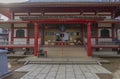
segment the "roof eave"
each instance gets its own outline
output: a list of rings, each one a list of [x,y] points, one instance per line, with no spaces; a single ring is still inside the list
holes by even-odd
[[[32,3],[26,2],[24,3],[14,3],[6,4],[0,3],[0,7],[8,7],[6,8],[13,7],[37,7],[35,6],[40,7],[72,7],[70,6],[75,7],[86,7],[90,6],[88,7],[101,6],[120,6],[120,2],[115,3],[117,2],[112,3],[114,2],[110,3],[106,2],[99,3],[101,2],[88,2],[90,3],[86,2],[71,2],[73,3],[69,2],[36,2]]]

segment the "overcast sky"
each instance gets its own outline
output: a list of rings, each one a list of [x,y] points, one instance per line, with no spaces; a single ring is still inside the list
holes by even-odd
[[[20,2],[29,1],[27,0],[0,0],[0,3],[13,3]]]

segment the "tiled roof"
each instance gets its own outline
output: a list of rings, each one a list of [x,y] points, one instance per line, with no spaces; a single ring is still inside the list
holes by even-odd
[[[27,2],[120,2],[120,0],[30,0]]]

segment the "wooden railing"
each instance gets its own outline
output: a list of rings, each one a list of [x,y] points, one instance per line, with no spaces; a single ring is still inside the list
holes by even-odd
[[[30,45],[34,45],[34,43],[32,44],[27,43],[27,44],[26,43],[25,41],[25,43],[22,41],[20,41],[15,43],[13,42],[0,42],[0,45]]]

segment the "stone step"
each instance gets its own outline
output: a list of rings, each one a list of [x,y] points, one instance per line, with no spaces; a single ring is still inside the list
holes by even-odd
[[[91,62],[87,61],[83,61],[79,62],[80,61],[76,62],[78,61],[71,62],[73,61],[54,61],[50,62],[38,61],[31,61],[26,63],[33,64],[87,64],[85,65],[92,64],[101,64],[96,61],[89,61]]]
[[[21,59],[17,62],[22,62],[26,64],[30,63],[43,64],[96,64],[105,63],[109,63],[109,61],[99,58],[42,58],[32,57],[28,57],[26,58],[21,60]]]

